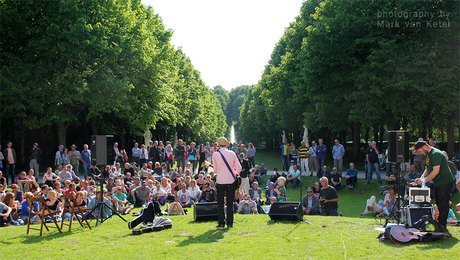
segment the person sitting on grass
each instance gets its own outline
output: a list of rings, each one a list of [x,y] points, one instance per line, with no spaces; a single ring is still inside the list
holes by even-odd
[[[297,165],[293,165],[292,169],[287,176],[287,181],[291,182],[292,183],[291,190],[295,188],[296,186],[301,184],[300,173],[300,172],[297,167]]]
[[[14,225],[14,221],[11,216],[12,208],[5,205],[1,200],[0,202],[0,227]]]
[[[12,224],[16,226],[23,225],[24,223],[25,222],[21,219],[20,218],[18,210],[17,205],[15,202],[13,193],[9,192],[8,192],[3,199],[3,204],[4,204],[10,208],[11,208],[11,210]]]
[[[279,177],[277,168],[274,168],[273,173],[270,178],[270,179],[267,180],[266,189],[269,187],[270,182],[273,182],[275,184],[277,182],[278,178]]]
[[[166,203],[167,193],[161,186],[162,185],[158,182],[155,182],[154,186],[155,186],[151,191],[151,199],[152,199],[159,202],[161,204],[159,205],[164,205]],[[165,177],[164,179],[166,180]],[[163,182],[163,179],[162,180]]]
[[[253,182],[253,186],[252,187],[249,191],[249,195],[252,201],[256,202],[256,204],[261,205],[263,205],[262,194],[261,190],[258,186],[258,182]]]
[[[96,191],[96,195],[93,199],[92,198],[88,204],[88,208],[94,209],[102,199],[104,204],[108,207],[110,207],[110,201],[104,196],[103,195],[101,191]],[[88,219],[95,219],[100,217],[99,214],[100,213],[98,209],[97,209],[93,211],[87,211],[84,216]],[[105,207],[102,211],[103,216],[101,217],[105,219],[109,217],[112,215],[112,211]]]
[[[406,179],[408,184],[409,184],[415,181],[415,179],[419,178],[420,175],[419,174],[416,170],[416,166],[415,165],[411,165],[410,167],[410,171],[407,176]]]
[[[134,207],[140,207],[149,201],[149,198],[150,190],[147,186],[147,182],[146,181],[142,181],[141,183],[141,187],[137,187],[136,189],[132,190],[133,201],[134,203]]]
[[[201,193],[200,187],[196,186],[196,180],[194,179],[193,178],[190,182],[190,187],[189,185],[188,190],[190,193],[190,197],[193,202],[198,202],[199,197]]]
[[[279,178],[278,179],[278,184],[276,187],[275,191],[277,192],[277,196],[278,202],[285,202],[287,201],[286,194],[286,190],[285,186],[284,186],[286,182],[286,178],[285,177],[281,177]]]
[[[333,167],[333,173],[331,175],[331,186],[333,186],[336,190],[337,191],[345,188],[341,185],[342,177],[340,173],[339,173],[337,168],[335,167]]]
[[[381,199],[377,204],[376,199],[376,197],[375,196],[371,196],[370,199],[367,200],[366,205],[365,211],[362,213],[359,214],[363,216],[365,215],[374,214],[374,215],[382,213],[383,209],[383,205],[384,199]]]
[[[350,189],[354,189],[355,186],[357,181],[358,172],[355,168],[355,166],[353,162],[349,164],[350,168],[346,171],[345,179],[346,178],[347,187]]]
[[[216,191],[212,188],[211,187],[209,182],[205,182],[204,186],[204,190],[202,191],[200,199],[200,203],[215,202],[216,200]]]
[[[268,200],[267,206],[264,207],[264,212],[267,214],[271,213],[270,212],[271,207],[273,203],[277,202],[277,197],[275,196],[271,196]]]
[[[126,197],[127,199],[127,195],[126,194],[122,192],[122,187],[118,186],[115,188],[115,192],[112,195],[112,197],[114,205],[116,211],[122,214],[122,215],[127,214],[135,207],[131,206],[133,205],[127,206],[128,203]]]
[[[378,215],[378,217],[387,217],[392,213],[398,210],[396,206],[398,196],[397,194],[397,190],[395,185],[390,185],[389,188],[389,193],[385,196],[384,203],[383,212]]]
[[[13,184],[11,185],[13,197],[16,205],[19,205],[23,200],[23,193],[24,192],[20,191],[20,187],[17,184]]]
[[[240,201],[237,212],[240,214],[257,214],[257,206],[255,202],[251,200],[249,195],[247,194],[245,195],[244,196],[244,200]]]
[[[190,198],[190,192],[188,191],[185,183],[182,183],[181,186],[181,190],[180,190],[177,192],[176,201],[178,201],[182,207],[182,208],[191,207],[192,203],[191,199]]]
[[[176,202],[172,202],[170,206],[169,204],[168,211],[168,216],[175,215],[186,215],[186,214],[184,210],[179,202],[175,201]]]
[[[275,190],[275,184],[272,182],[270,182],[268,186],[268,189],[266,189],[265,194],[266,200],[266,204],[269,205],[271,204],[271,202],[270,198],[274,196],[275,196],[276,199],[277,194]]]
[[[312,188],[308,187],[307,190],[307,195],[305,195],[302,199],[302,206],[304,215],[319,215],[320,213],[320,209],[319,211],[320,204],[318,196],[315,195]]]
[[[321,191],[321,186],[319,182],[315,182],[313,186],[311,187],[313,191],[314,194],[319,197],[320,189]]]

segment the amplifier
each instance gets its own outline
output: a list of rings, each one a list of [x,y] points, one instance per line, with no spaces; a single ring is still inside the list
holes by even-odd
[[[269,215],[272,220],[279,220],[300,221],[302,218],[303,214],[302,207],[300,202],[274,202],[271,206],[270,210]]]
[[[419,204],[430,203],[431,200],[430,195],[430,188],[422,188],[413,187],[409,188],[409,203],[412,204]]]
[[[416,222],[420,220],[423,216],[427,215],[432,218],[431,219],[435,220],[434,213],[434,208],[431,204],[431,206],[408,205],[406,208],[406,212],[407,216],[406,218],[408,226],[412,228]]]

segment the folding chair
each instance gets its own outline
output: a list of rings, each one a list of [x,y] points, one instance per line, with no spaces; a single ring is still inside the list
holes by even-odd
[[[46,231],[50,231],[45,221],[45,217],[49,216],[50,217],[51,217],[56,227],[50,226],[50,228],[57,228],[60,233],[62,233],[61,229],[58,224],[54,216],[55,215],[61,212],[59,211],[54,211],[50,210],[46,204],[44,199],[41,197],[33,197],[35,198],[30,198],[31,202],[31,205],[29,211],[29,219],[27,229],[27,234],[29,234],[29,230],[31,229],[36,230],[40,230],[40,236],[42,236],[43,226],[48,230]],[[30,227],[32,217],[36,215],[41,219],[40,228],[34,228]],[[37,202],[39,205],[40,211],[33,202]]]
[[[85,207],[83,208],[77,205],[76,200],[71,194],[67,194],[69,195],[64,195],[64,206],[63,217],[66,212],[70,212],[71,216],[68,224],[64,223],[64,218],[61,224],[61,229],[62,231],[64,225],[70,226],[69,227],[69,233],[71,230],[73,218],[75,218],[83,228],[85,224],[90,229],[92,228],[91,227],[89,223],[84,214],[87,211],[92,210],[90,209]],[[80,214],[81,218],[84,221],[81,221],[79,216],[76,214]]]

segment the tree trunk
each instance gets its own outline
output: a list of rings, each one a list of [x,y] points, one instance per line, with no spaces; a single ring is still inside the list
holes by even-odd
[[[360,143],[360,139],[361,123],[359,122],[354,122],[353,129],[353,161],[357,162],[359,159]]]
[[[27,155],[26,154],[25,145],[26,129],[23,121],[24,121],[22,117],[19,123],[20,123],[21,134],[20,145],[20,153],[21,163],[24,164],[26,163],[26,159],[25,159]]]
[[[454,124],[451,117],[449,120],[447,124],[447,130],[446,128],[447,136],[447,152],[448,156],[451,156],[454,151]]]
[[[366,143],[370,142],[369,141],[369,134],[370,130],[369,127],[366,127],[365,138]]]
[[[374,137],[373,140],[377,142],[378,140],[378,135],[379,131],[378,124],[375,124],[373,127],[373,133]],[[381,150],[381,147],[380,148]]]
[[[90,119],[92,120],[90,122],[91,126],[93,135],[99,135],[99,129],[100,121],[100,117],[94,116]]]
[[[57,129],[58,141],[59,145],[64,145],[62,146],[66,147],[66,129],[68,128],[68,124],[64,123],[58,123],[57,125]]]
[[[385,133],[384,128],[383,126],[380,127],[380,131],[379,142],[380,142],[379,147],[381,147],[383,150],[383,137]]]

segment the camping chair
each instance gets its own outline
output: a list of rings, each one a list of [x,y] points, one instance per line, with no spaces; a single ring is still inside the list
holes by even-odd
[[[46,204],[44,199],[41,197],[32,197],[34,198],[30,198],[31,204],[31,206],[29,210],[29,219],[27,229],[27,234],[29,234],[29,230],[31,229],[36,230],[40,230],[40,236],[42,236],[43,226],[48,230],[46,231],[50,231],[45,221],[45,217],[49,216],[50,217],[51,217],[56,226],[57,227],[50,226],[50,228],[57,228],[60,233],[62,233],[62,232],[54,216],[55,215],[61,212],[57,210],[55,211],[51,211]],[[40,228],[31,228],[30,226],[32,217],[36,215],[40,218]],[[40,212],[39,210],[33,202],[37,202],[39,204]]]
[[[87,225],[90,230],[92,228],[91,227],[89,223],[84,214],[84,212],[91,210],[91,209],[84,207],[77,206],[76,199],[70,194],[66,195],[62,195],[64,196],[65,203],[64,201],[64,206],[63,217],[66,212],[70,212],[71,216],[68,224],[64,224],[64,218],[61,224],[61,229],[62,231],[64,225],[70,226],[69,227],[69,233],[71,230],[73,218],[74,218],[78,221],[81,226]],[[78,215],[76,214],[80,214],[80,218]],[[82,220],[79,219],[81,218]]]

